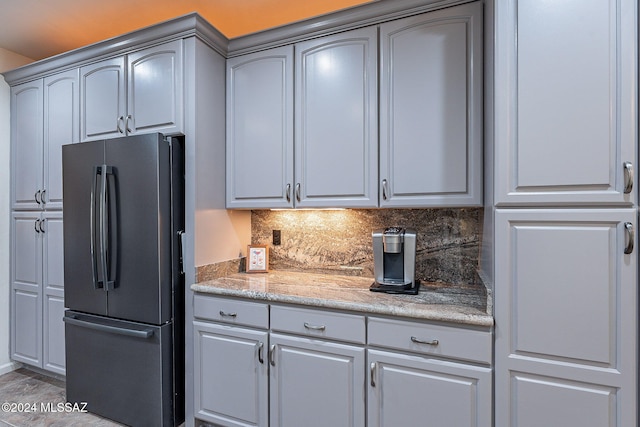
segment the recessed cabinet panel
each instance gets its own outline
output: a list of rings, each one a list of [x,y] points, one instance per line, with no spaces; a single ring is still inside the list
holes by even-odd
[[[293,46],[287,46],[227,60],[227,168],[226,199],[228,208],[275,207],[293,207]]]
[[[42,136],[43,130],[42,126],[43,114],[43,84],[41,79],[33,82],[25,83],[11,88],[11,132],[12,200],[14,209],[40,209],[36,193],[42,189],[43,168],[42,161],[43,149]]]
[[[12,256],[12,280],[14,284],[39,286],[42,279],[42,241],[39,228],[40,222],[40,214],[36,212],[13,213]]]
[[[128,134],[156,132],[167,134],[181,132],[183,127],[183,64],[182,39],[136,52],[128,55],[127,94],[127,114],[124,125]]]
[[[62,209],[62,145],[79,142],[79,70],[75,69],[51,76],[44,79],[44,182],[45,195],[41,196],[47,208]]]
[[[501,19],[496,40],[496,58],[500,58],[496,68],[496,99],[496,203],[500,205],[521,204],[615,204],[632,205],[636,199],[636,189],[626,188],[627,184],[638,182],[624,165],[629,161],[631,170],[635,167],[637,138],[637,0],[606,1],[588,0],[580,3],[566,2],[552,4],[535,0],[510,0],[499,6]],[[540,31],[540,22],[544,22],[545,31]]]
[[[585,427],[615,427],[625,425],[620,422],[618,415],[620,410],[617,392],[615,388],[545,377],[515,373],[512,379],[514,394],[518,398],[512,402],[514,410],[513,422],[509,424],[515,427],[526,426],[540,426],[567,425]]]
[[[272,333],[270,344],[274,348],[270,370],[270,425],[279,427],[294,426],[324,427],[329,426],[361,427],[365,426],[364,404],[365,397],[363,368],[365,357],[364,348],[310,339],[286,336]]]
[[[496,209],[496,254],[495,303],[496,425],[508,425],[518,418],[522,425],[548,425],[544,420],[559,419],[583,407],[588,415],[584,425],[635,425],[637,398],[637,306],[637,212],[634,208],[619,209]],[[622,418],[613,424],[611,411]]]
[[[64,304],[64,299],[62,295],[47,295],[45,292],[44,299],[44,313],[43,334],[44,338],[43,359],[43,368],[63,375],[65,374],[65,335],[63,318],[65,309]]]
[[[43,263],[43,276],[45,292],[50,291],[57,291],[62,292],[64,288],[64,261],[63,238],[63,220],[61,211],[54,213],[49,213],[44,216],[42,220],[42,226],[44,242]],[[62,324],[62,318],[59,318],[60,324]]]
[[[197,417],[224,426],[268,426],[268,404],[267,361],[266,357],[267,347],[267,332],[209,323],[194,322],[195,388],[195,412]]]
[[[126,126],[121,118],[126,110],[125,79],[125,57],[118,57],[80,68],[81,88],[81,133],[82,141],[115,137],[124,135],[123,126]]]
[[[296,44],[296,120],[296,157],[295,166],[296,188],[296,207],[335,206],[377,206],[377,74],[376,70],[377,58],[376,28],[371,27]]]
[[[441,205],[482,205],[482,4],[476,3],[382,24],[380,28],[381,53],[380,156],[381,206],[415,207]]]
[[[12,307],[15,314],[13,319],[12,328],[12,348],[11,353],[13,359],[40,367],[42,366],[42,307],[41,294],[37,292],[32,292],[14,288],[12,292]]]
[[[370,377],[368,383],[368,399],[369,427],[419,426],[423,425],[469,427],[491,427],[491,369],[453,363],[441,360],[369,350],[368,355],[368,362],[370,366]]]

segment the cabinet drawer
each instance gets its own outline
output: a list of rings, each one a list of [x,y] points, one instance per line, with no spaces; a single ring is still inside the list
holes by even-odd
[[[249,326],[267,329],[269,324],[269,316],[268,305],[262,303],[242,301],[196,294],[194,297],[194,317],[209,320],[239,325]]]
[[[418,353],[449,357],[480,362],[490,364],[492,360],[492,337],[489,331],[472,330],[461,327],[451,327],[379,318],[368,318],[368,345],[377,346]]]
[[[271,329],[275,331],[287,332],[310,337],[318,337],[352,342],[364,344],[366,339],[365,316],[306,309],[277,306],[271,306]]]

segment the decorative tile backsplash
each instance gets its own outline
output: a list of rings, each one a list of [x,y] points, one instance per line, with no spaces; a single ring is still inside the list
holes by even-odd
[[[251,225],[252,244],[269,244],[270,269],[291,269],[336,274],[373,276],[372,230],[395,226],[415,229],[417,233],[416,276],[423,281],[468,285],[481,284],[477,272],[482,235],[483,209],[361,209],[339,210],[284,210],[280,211],[252,210]],[[272,230],[281,230],[281,246],[272,245]]]

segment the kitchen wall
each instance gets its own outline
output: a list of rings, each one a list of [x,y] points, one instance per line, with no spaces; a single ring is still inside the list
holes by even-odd
[[[10,88],[0,74],[0,375],[14,369],[15,365],[9,360],[9,318],[10,278],[9,274],[10,260],[10,240],[9,236],[10,218],[10,188],[9,184],[10,154]],[[8,70],[30,62],[30,59],[14,53],[0,47],[0,72]]]
[[[371,209],[335,210],[286,210],[280,211],[258,210],[252,211],[252,244],[269,244],[270,269],[287,269],[306,270],[327,273],[373,276],[372,230],[393,226],[411,227],[417,230],[416,276],[423,281],[440,282],[463,285],[480,285],[477,270],[482,237],[483,209]],[[281,246],[272,246],[272,232],[281,229]]]

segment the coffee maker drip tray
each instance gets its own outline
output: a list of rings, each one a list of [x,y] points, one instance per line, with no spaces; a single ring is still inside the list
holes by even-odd
[[[375,292],[380,292],[394,294],[406,294],[417,295],[419,290],[420,282],[417,278],[414,283],[403,285],[389,285],[381,284],[375,281],[370,287],[370,291]]]

